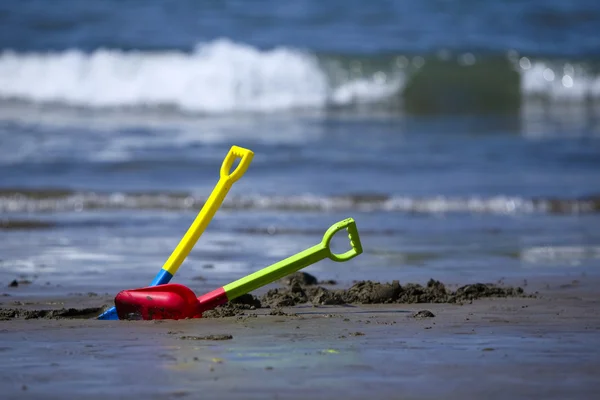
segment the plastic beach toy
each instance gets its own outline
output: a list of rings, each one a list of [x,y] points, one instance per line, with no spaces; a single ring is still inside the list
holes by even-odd
[[[200,318],[204,312],[215,307],[277,280],[289,274],[326,258],[340,263],[351,259],[362,253],[362,247],[355,221],[351,217],[333,225],[326,231],[321,243],[215,290],[199,297],[188,287],[178,284],[167,284],[158,286],[122,291],[116,296],[115,303],[119,319],[141,319],[145,320],[160,319],[171,319]],[[342,254],[336,254],[331,251],[330,244],[335,233],[346,228],[352,249]]]
[[[221,166],[220,173],[220,178],[214,189],[197,216],[175,249],[165,263],[150,285],[151,286],[163,285],[169,282],[175,274],[210,222],[222,203],[233,184],[241,178],[248,168],[255,153],[247,149],[236,146],[232,146],[225,158]],[[99,316],[98,319],[109,320],[113,320],[118,319],[117,311],[114,306]],[[240,158],[239,164],[234,171],[230,173],[232,166],[237,158]]]

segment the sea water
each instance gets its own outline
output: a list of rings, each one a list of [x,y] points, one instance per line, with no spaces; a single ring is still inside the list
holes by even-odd
[[[218,180],[221,163],[232,144],[248,148],[256,153],[248,172],[239,180],[173,281],[186,284],[202,279],[215,288],[318,243],[330,224],[351,216],[357,221],[365,253],[344,265],[325,260],[306,269],[321,279],[426,281],[429,277],[458,282],[492,281],[508,277],[596,274],[600,265],[600,5],[593,1],[342,1],[134,1],[31,0],[27,2],[6,0],[0,4],[0,283],[5,287],[14,279],[31,280],[30,291],[113,291],[147,285],[168,258]],[[336,251],[345,250],[344,238],[335,238]]]

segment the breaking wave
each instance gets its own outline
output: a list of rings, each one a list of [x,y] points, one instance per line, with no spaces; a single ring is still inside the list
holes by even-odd
[[[320,212],[343,211],[423,213],[427,214],[448,213],[518,214],[527,213],[574,214],[596,213],[600,212],[600,195],[574,199],[508,197],[504,196],[455,198],[442,196],[421,198],[417,197],[390,196],[374,194],[358,195],[333,196],[332,197],[307,195],[287,196],[270,196],[262,195],[230,197],[222,204],[224,209],[302,211]],[[6,190],[0,193],[0,213],[35,212],[77,212],[87,210],[126,209],[199,210],[207,199],[190,194],[154,193],[111,193],[75,192],[56,190],[40,191]]]
[[[330,105],[342,105],[357,101],[374,101],[390,95],[399,89],[401,81],[397,79],[387,80],[363,78],[350,80],[335,87],[331,87],[327,76],[314,55],[294,49],[284,48],[262,51],[247,45],[234,43],[227,40],[220,40],[198,46],[192,54],[176,51],[151,53],[147,52],[101,49],[89,54],[76,50],[54,53],[18,54],[10,51],[0,54],[0,98],[17,99],[35,102],[48,102],[87,107],[170,107],[187,112],[217,113],[241,111],[258,111],[263,112],[304,108],[320,108]]]
[[[0,53],[0,99],[93,108],[168,108],[188,113],[275,112],[302,109],[319,110],[360,105],[384,104],[398,110],[421,112],[476,110],[517,110],[523,101],[534,99],[582,104],[591,101],[600,101],[600,76],[593,61],[574,62],[528,58],[516,54],[489,56],[470,54],[419,56],[392,55],[347,57],[317,54],[287,47],[263,50],[244,44],[222,39],[198,45],[192,52],[174,51],[148,52],[101,48],[89,54],[76,49],[60,52],[38,53],[21,53],[6,51]]]

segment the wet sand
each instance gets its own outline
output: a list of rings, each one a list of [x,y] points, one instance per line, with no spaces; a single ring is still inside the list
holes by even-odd
[[[4,398],[123,398],[142,397],[152,399],[183,398],[324,399],[339,397],[346,399],[424,399],[507,398],[594,399],[600,389],[600,299],[597,291],[600,278],[583,277],[575,279],[568,277],[529,282],[525,290],[536,297],[485,298],[461,303],[417,303],[324,305],[315,307],[308,303],[291,307],[248,309],[236,316],[175,321],[97,321],[82,311],[56,320],[50,315],[34,315],[29,319],[23,314],[0,321],[0,351],[3,361],[0,367],[0,391]],[[21,298],[16,290],[0,300],[2,310],[74,309],[91,311],[110,304],[112,296],[49,298]]]

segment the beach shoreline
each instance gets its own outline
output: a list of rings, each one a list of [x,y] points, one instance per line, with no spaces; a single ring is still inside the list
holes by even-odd
[[[579,279],[557,277],[528,282],[525,293],[536,295],[525,297],[487,298],[456,304],[372,304],[320,305],[302,304],[292,307],[260,308],[229,317],[173,321],[101,321],[82,315],[77,318],[15,318],[0,322],[1,351],[5,362],[0,373],[0,389],[9,398],[62,398],[76,396],[91,398],[125,398],[134,395],[150,398],[197,398],[202,393],[210,393],[210,398],[357,398],[515,398],[591,398],[600,387],[597,377],[600,369],[600,297],[594,292],[600,278],[582,275]],[[22,309],[84,308],[105,307],[111,296],[72,296],[60,299],[28,299],[15,294],[2,300],[2,310],[19,302]]]

